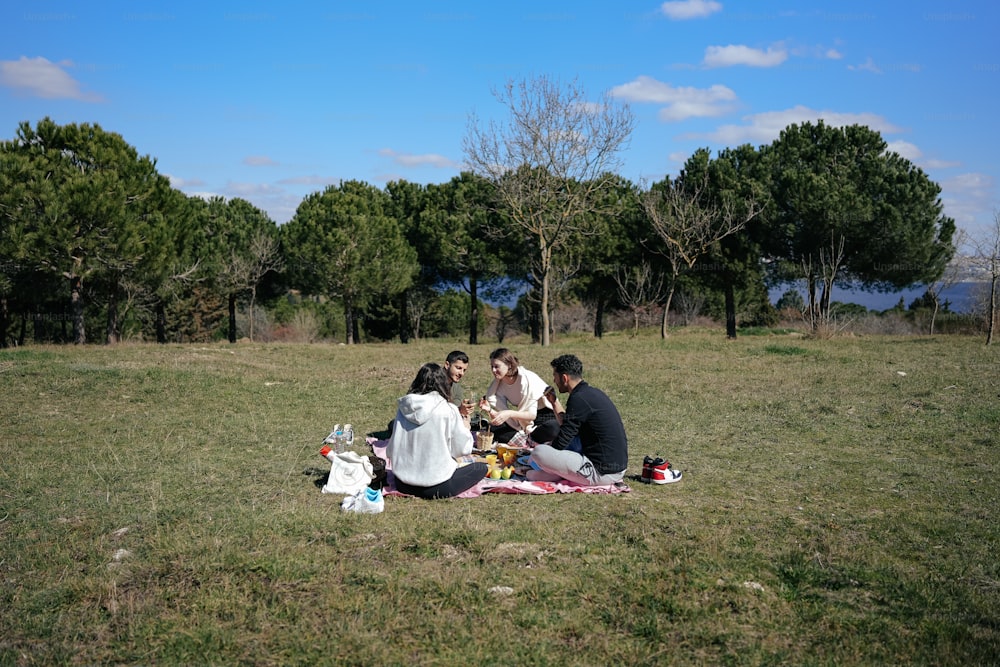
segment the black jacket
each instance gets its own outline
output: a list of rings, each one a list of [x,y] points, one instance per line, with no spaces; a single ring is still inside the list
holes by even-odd
[[[570,393],[566,403],[566,410],[558,434],[551,444],[555,449],[566,449],[575,437],[579,436],[583,454],[592,462],[598,472],[605,474],[612,474],[626,470],[628,459],[627,438],[619,412],[611,400],[604,392],[582,380]]]

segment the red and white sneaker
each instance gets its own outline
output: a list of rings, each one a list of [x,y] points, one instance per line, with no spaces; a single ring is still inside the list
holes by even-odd
[[[650,483],[657,484],[668,484],[680,481],[682,477],[682,473],[672,469],[670,462],[658,457],[651,462],[649,479]]]
[[[640,480],[643,483],[651,483],[652,468],[654,459],[648,455],[644,457],[642,470]]]

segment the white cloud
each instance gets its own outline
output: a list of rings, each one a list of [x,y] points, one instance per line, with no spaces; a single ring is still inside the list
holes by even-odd
[[[932,158],[925,161],[924,166],[929,169],[948,169],[961,166],[962,163],[958,161],[950,161]]]
[[[838,60],[843,58],[843,56],[837,49],[831,48],[825,51],[825,57],[829,59],[833,59]]]
[[[877,74],[881,74],[882,70],[877,66],[871,57],[868,57],[865,63],[858,65],[848,65],[848,70],[855,71],[868,71]]]
[[[925,169],[947,169],[961,166],[960,162],[949,161],[931,158],[925,159],[922,151],[915,145],[907,141],[899,140],[897,141],[887,142],[887,149],[896,153],[913,163]]]
[[[899,140],[897,141],[887,142],[887,149],[898,154],[902,157],[914,163],[918,161],[923,155],[922,151],[915,145],[910,142]]]
[[[73,67],[73,63],[69,61],[54,63],[43,57],[29,58],[23,56],[17,61],[0,61],[0,85],[7,86],[22,94],[47,99],[73,99],[86,102],[100,102],[104,99],[99,95],[82,91],[79,83],[63,69]]]
[[[788,57],[788,52],[783,48],[768,47],[766,51],[749,47],[744,45],[729,45],[725,46],[710,46],[706,48],[703,65],[710,68],[742,65],[754,67],[772,67],[782,64]]]
[[[221,197],[225,200],[225,196],[221,193],[209,191],[197,191],[195,192],[185,193],[189,196],[198,197],[206,201],[216,197]]]
[[[663,104],[667,106],[659,112],[659,118],[664,121],[673,122],[695,117],[717,117],[733,111],[737,97],[735,92],[723,85],[714,85],[708,88],[682,87],[678,88],[643,74],[631,82],[612,88],[610,95],[630,102]]]
[[[902,129],[894,125],[881,116],[871,113],[848,113],[825,110],[821,111],[799,105],[789,109],[755,114],[744,117],[746,124],[742,125],[733,124],[720,126],[714,133],[691,133],[683,136],[684,139],[706,139],[728,146],[733,146],[745,143],[769,143],[778,137],[783,129],[794,123],[815,122],[822,119],[827,126],[839,127],[856,124],[866,126],[883,134],[899,133]]]
[[[206,184],[200,179],[185,179],[168,174],[165,174],[173,188],[179,189],[187,187],[200,187]]]
[[[278,166],[277,162],[267,156],[255,155],[251,156],[248,156],[243,159],[243,164],[251,166]]]
[[[244,198],[248,198],[254,196],[272,196],[284,193],[283,189],[270,184],[264,183],[228,182],[225,188],[225,192],[233,196]]]
[[[391,158],[394,163],[400,166],[411,168],[427,166],[438,168],[447,168],[452,169],[459,168],[460,165],[452,160],[443,156],[435,154],[426,154],[420,155],[400,153],[388,148],[378,150],[379,155]]]
[[[716,12],[721,11],[722,7],[721,3],[711,0],[675,0],[664,2],[661,6],[662,13],[672,20],[684,20],[696,18],[704,18]]]
[[[325,186],[339,183],[341,179],[330,177],[326,177],[315,175],[303,176],[287,178],[279,180],[278,183],[284,185],[316,185]]]
[[[991,219],[997,197],[996,183],[993,176],[982,173],[970,172],[953,177],[940,182],[945,213],[955,219],[956,223],[975,235],[985,230]]]
[[[221,194],[215,195],[230,199],[236,197],[247,200],[256,207],[267,213],[269,217],[278,224],[283,224],[292,218],[303,198],[299,195],[289,193],[283,188],[267,183],[231,182],[227,183]]]

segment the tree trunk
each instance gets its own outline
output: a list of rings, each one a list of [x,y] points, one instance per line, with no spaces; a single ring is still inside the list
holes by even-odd
[[[165,306],[162,299],[158,299],[155,308],[155,326],[157,343],[162,344],[166,344],[166,323]]]
[[[998,279],[995,275],[991,280],[990,297],[990,302],[988,310],[988,325],[986,345],[991,345],[993,341],[997,317],[997,289]]]
[[[735,309],[735,296],[732,281],[727,281],[725,288],[726,333],[727,339],[734,340],[737,338],[736,316]]]
[[[113,345],[120,342],[119,315],[119,301],[120,299],[118,281],[114,280],[109,290],[109,297],[107,309],[106,340],[106,345]]]
[[[661,339],[665,339],[668,335],[669,313],[675,289],[675,282],[671,282],[663,308],[661,316]]]
[[[399,298],[399,335],[401,344],[408,344],[410,339],[411,326],[408,308],[408,302],[407,293],[404,291]]]
[[[8,341],[9,317],[9,307],[7,298],[5,297],[0,298],[0,348],[7,348],[9,344]]]
[[[345,330],[345,344],[352,345],[354,341],[354,316],[353,309],[349,300],[345,299],[344,304]]]
[[[478,319],[479,315],[478,302],[478,281],[476,275],[471,275],[469,281],[470,303],[469,338],[469,344],[474,345],[478,344]]]
[[[808,304],[808,313],[812,331],[814,333],[819,329],[818,306],[816,296],[816,277],[810,274],[807,278]]]
[[[228,311],[229,315],[228,338],[230,343],[236,343],[237,339],[236,314],[236,294],[232,291],[228,297]]]
[[[83,345],[86,341],[86,336],[84,314],[84,308],[82,292],[82,279],[78,276],[74,275],[69,278],[71,295],[71,305],[73,328],[73,338],[74,344]]]
[[[542,276],[540,313],[541,321],[541,345],[544,347],[550,345],[550,327],[549,304],[549,277],[547,269]]]
[[[597,295],[595,319],[594,322],[594,329],[593,333],[595,338],[601,339],[603,337],[604,325],[604,316],[605,300],[602,294]]]
[[[248,308],[248,317],[249,321],[248,325],[249,339],[252,343],[254,339],[254,312],[256,292],[256,288],[254,286],[251,290],[251,296]]]
[[[18,341],[18,346],[23,347],[26,339],[27,317],[22,315],[20,324],[19,328]],[[63,322],[64,327],[66,322]]]
[[[528,323],[532,341],[532,343],[538,343],[541,338],[539,327],[539,316],[537,303],[533,303],[529,302],[527,305]]]

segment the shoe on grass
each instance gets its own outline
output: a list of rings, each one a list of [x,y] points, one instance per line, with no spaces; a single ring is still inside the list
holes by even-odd
[[[348,496],[342,503],[342,510],[351,512],[376,514],[384,511],[384,498],[381,490],[367,487],[352,496]]]
[[[648,455],[644,457],[642,470],[640,480],[643,483],[651,483],[652,466],[654,461],[654,459]]]
[[[650,482],[654,484],[666,484],[680,481],[682,477],[682,473],[672,469],[670,462],[661,458],[657,458],[651,463],[650,472]]]

